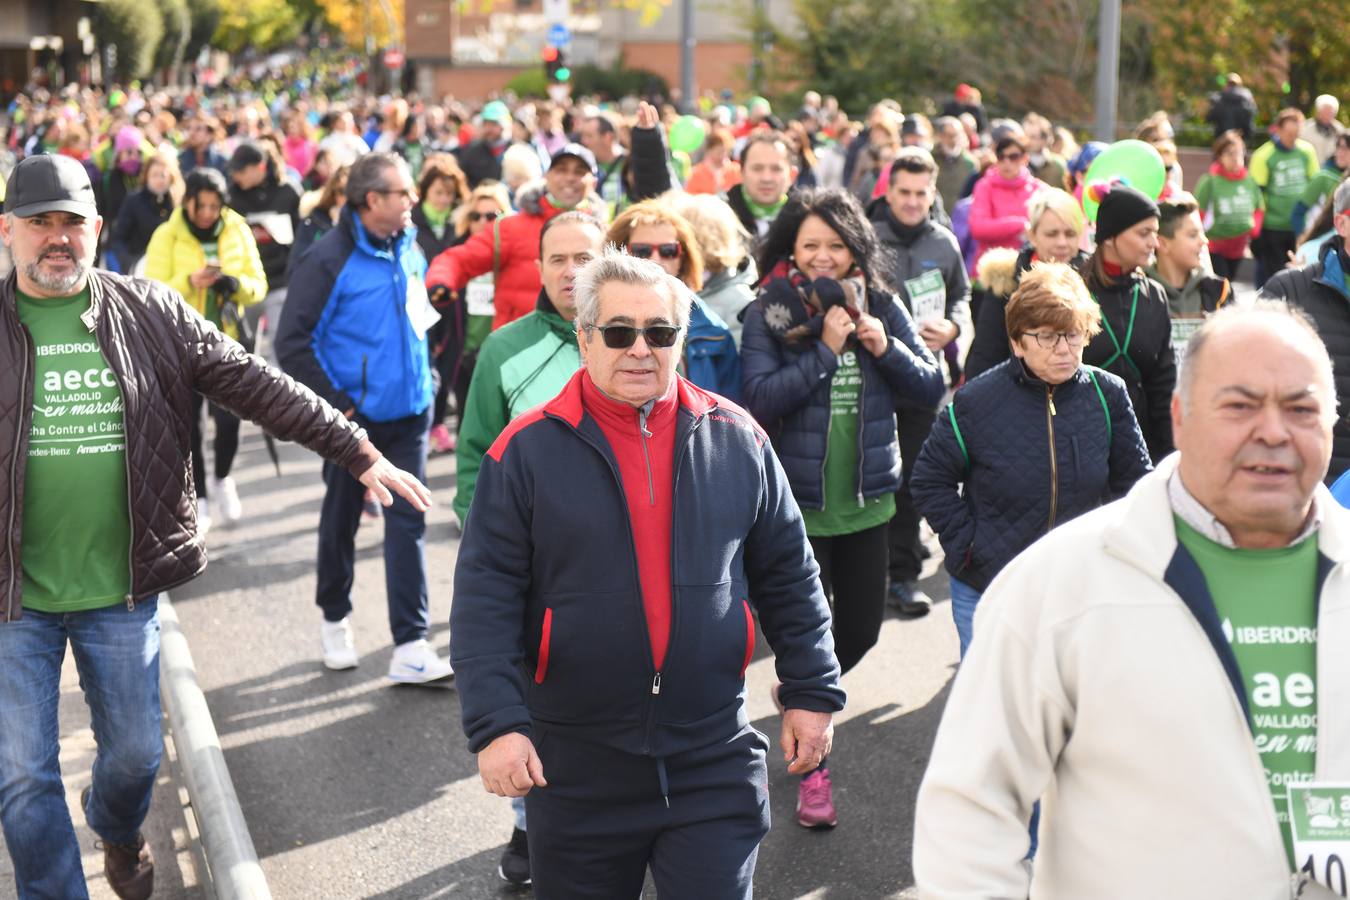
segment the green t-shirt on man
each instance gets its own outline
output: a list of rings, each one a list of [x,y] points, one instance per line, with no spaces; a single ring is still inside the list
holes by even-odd
[[[73,297],[37,298],[17,293],[18,316],[32,337],[36,353],[32,422],[25,470],[22,533],[22,606],[43,612],[64,613],[101,608],[123,602],[130,589],[130,521],[122,392],[93,335],[80,318],[90,305],[88,288]]]
[[[1210,540],[1175,516],[1178,538],[1195,559],[1205,578],[1225,634],[1235,655],[1247,696],[1256,748],[1261,759],[1291,865],[1294,861],[1287,800],[1287,784],[1314,781],[1318,715],[1316,685],[1317,639],[1317,540],[1312,536],[1290,547],[1262,550],[1228,548]]]
[[[895,514],[894,494],[890,492],[874,499],[865,499],[861,496],[859,431],[863,378],[856,356],[861,350],[849,349],[842,353],[830,387],[830,415],[823,483],[824,506],[821,510],[802,509],[807,535],[814,537],[829,537],[856,533],[888,522]]]

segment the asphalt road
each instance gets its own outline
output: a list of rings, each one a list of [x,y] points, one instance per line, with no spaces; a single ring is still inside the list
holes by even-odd
[[[236,474],[245,508],[245,521],[209,534],[211,565],[200,579],[174,592],[175,607],[188,637],[251,833],[274,895],[281,898],[485,898],[529,895],[497,879],[497,860],[512,827],[508,804],[484,792],[459,727],[458,695],[453,689],[388,685],[384,676],[392,650],[384,601],[381,522],[364,522],[359,532],[354,621],[362,664],[354,671],[330,673],[319,663],[319,612],[313,601],[317,518],[323,490],[317,459],[300,447],[281,446],[283,477],[276,478],[258,430],[246,424]],[[845,681],[850,703],[839,719],[831,765],[841,824],[831,832],[809,832],[794,824],[796,782],[771,755],[773,829],[761,848],[757,876],[757,895],[768,898],[875,898],[905,896],[911,884],[910,853],[914,799],[957,657],[957,641],[946,602],[923,620],[886,619],[879,644]],[[430,518],[428,545],[433,645],[445,655],[457,540],[449,507],[454,485],[453,459],[433,456],[428,478],[438,504]],[[750,715],[757,727],[776,739],[779,724],[768,694],[773,663],[762,650],[748,673]],[[934,596],[946,599],[945,577],[926,582]]]

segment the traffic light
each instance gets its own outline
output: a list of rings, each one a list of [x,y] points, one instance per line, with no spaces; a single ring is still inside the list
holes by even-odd
[[[565,55],[561,49],[552,45],[547,45],[541,51],[541,58],[543,62],[547,78],[552,83],[566,83],[570,78],[571,73],[566,64]]]

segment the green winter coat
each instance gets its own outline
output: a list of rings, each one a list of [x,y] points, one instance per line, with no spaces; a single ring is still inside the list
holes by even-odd
[[[541,290],[535,311],[490,333],[479,351],[461,421],[456,452],[457,490],[452,506],[462,525],[467,519],[483,457],[510,421],[523,412],[550,400],[559,393],[580,366],[580,356],[573,323],[564,319]]]

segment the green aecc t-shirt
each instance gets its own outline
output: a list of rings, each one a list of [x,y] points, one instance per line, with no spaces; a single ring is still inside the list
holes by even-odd
[[[1295,865],[1288,812],[1287,786],[1315,779],[1318,704],[1316,688],[1317,640],[1317,540],[1312,536],[1290,547],[1262,550],[1228,548],[1210,540],[1175,516],[1178,540],[1190,551],[1203,573],[1225,635],[1235,655],[1247,697],[1256,748],[1260,757],[1291,865]]]
[[[37,298],[17,294],[18,316],[33,338],[36,354],[32,422],[25,470],[22,533],[22,606],[43,612],[60,613],[89,610],[121,603],[130,590],[130,523],[122,391],[93,334],[80,319],[91,303],[88,288],[75,297]]]
[[[830,417],[823,477],[824,509],[802,509],[804,521],[809,537],[826,537],[856,533],[888,522],[895,514],[894,494],[889,492],[877,498],[865,499],[861,496],[859,431],[863,383],[863,376],[857,358],[862,349],[848,349],[842,354],[830,386]]]

